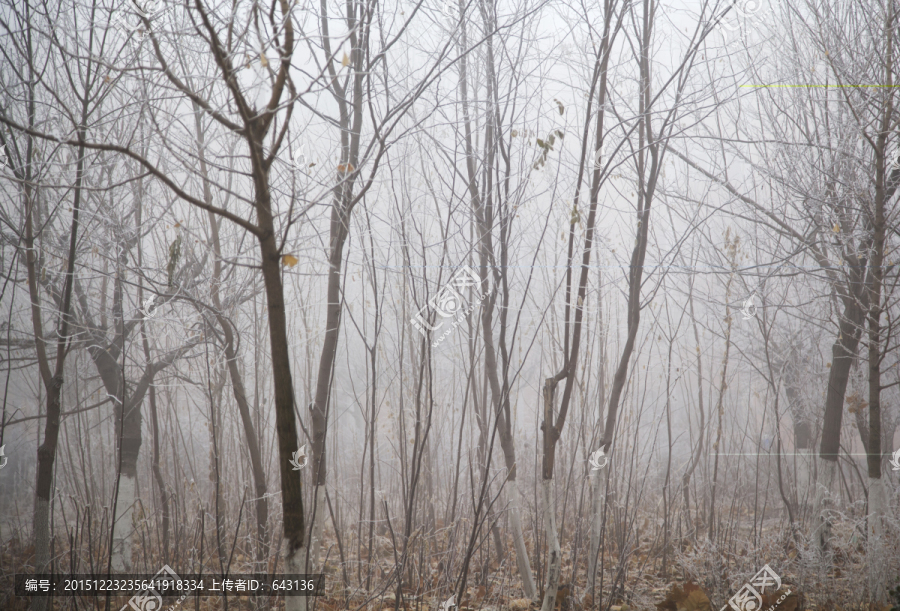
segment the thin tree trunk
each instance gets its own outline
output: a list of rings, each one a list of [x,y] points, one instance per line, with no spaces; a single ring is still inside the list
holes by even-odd
[[[509,524],[516,554],[517,569],[523,584],[523,589],[527,598],[532,599],[536,598],[536,589],[523,532],[521,512],[521,494],[516,479],[508,480],[505,487],[507,495]]]
[[[599,190],[602,177],[601,159],[607,96],[609,59],[616,33],[620,30],[625,11],[624,6],[614,27],[613,20],[615,2],[608,0],[604,3],[604,32],[595,58],[588,98],[587,117],[592,117],[595,94],[597,106],[593,149],[589,147],[590,122],[586,121],[582,137],[578,178],[571,216],[567,257],[563,368],[555,377],[546,379],[543,391],[544,406],[542,479],[552,480],[556,444],[564,424],[571,396],[579,351],[584,303],[586,299],[588,268],[591,258]],[[581,272],[576,295],[572,294],[572,270],[575,224],[582,222],[578,207],[581,199],[581,187],[586,170],[590,172],[589,204],[582,256]],[[601,514],[602,499],[595,497],[591,502],[593,519],[590,540],[591,548],[588,552],[590,577],[589,582],[593,584],[599,545],[600,521],[596,518]],[[559,570],[557,557],[555,570],[548,560],[548,588],[544,595],[543,611],[550,611],[553,607],[557,592]],[[558,551],[559,545],[554,515],[552,523],[545,517],[549,549]],[[558,419],[554,421],[552,417],[555,388],[562,379],[567,380],[563,392]],[[610,402],[612,420],[616,419],[612,396],[617,401],[621,389],[614,381]],[[607,451],[611,441],[611,430],[608,439],[605,434],[599,445]],[[605,493],[601,486],[593,486],[594,495]],[[570,312],[573,308],[575,314],[571,323],[571,350],[570,345]],[[633,345],[633,336],[630,346],[626,345],[628,355]],[[549,494],[549,481],[541,482],[546,485]],[[545,512],[552,503],[546,503],[544,507]],[[640,237],[636,242],[636,250],[641,242]],[[629,313],[629,330],[632,318]],[[602,418],[602,410],[597,419]],[[615,376],[621,377],[618,370]]]
[[[365,591],[368,592],[370,587],[372,574],[375,513],[375,458],[376,424],[375,410],[376,406],[376,375],[375,367],[377,363],[375,347],[374,344],[370,356],[372,362],[373,376],[371,403],[368,426],[370,439],[369,448],[369,462],[368,466],[369,472],[369,514],[367,540],[367,554],[368,566]]]
[[[151,387],[148,392],[149,405],[151,415],[152,437],[153,441],[152,470],[155,482],[159,490],[162,509],[162,559],[164,563],[169,563],[169,546],[170,512],[169,496],[160,466],[160,435],[155,387]]]
[[[210,367],[209,351],[207,342],[206,347],[207,376],[206,383],[210,414],[208,431],[210,435],[210,450],[209,479],[213,487],[216,550],[221,573],[225,574],[227,561],[225,548],[222,539],[224,498],[222,492],[220,464],[221,428],[221,400],[227,373],[222,370],[213,371]],[[218,378],[213,384],[213,374]]]
[[[732,270],[726,285],[725,298],[725,320],[726,324],[725,341],[725,350],[723,358],[719,390],[716,407],[717,419],[717,428],[716,439],[712,447],[715,453],[710,501],[708,532],[708,537],[711,542],[715,542],[715,510],[717,486],[717,480],[724,411],[724,398],[727,387],[727,371],[730,348],[730,340],[732,325],[731,311],[729,303],[736,265],[738,242],[737,237],[732,241],[730,229],[726,231],[725,242],[725,248]]]
[[[496,90],[495,63],[493,47],[493,37],[486,38],[486,95],[490,103],[485,128],[485,145],[487,156],[484,165],[484,185],[483,194],[479,192],[468,95],[468,54],[462,53],[460,59],[460,95],[464,121],[467,185],[471,205],[474,213],[478,238],[479,273],[482,296],[489,293],[489,269],[493,276],[495,289],[506,288],[505,278],[506,266],[497,267],[493,243],[493,220],[495,216],[493,201],[493,179],[496,148],[495,127],[500,118],[495,106]],[[516,460],[509,403],[508,375],[509,365],[505,348],[506,308],[502,310],[500,324],[503,381],[501,385],[493,333],[493,310],[499,295],[508,306],[508,293],[504,290],[502,296],[494,289],[482,304],[481,321],[485,347],[484,355],[486,376],[490,385],[491,403],[497,419],[497,428],[508,474],[506,485],[515,489],[517,475]],[[535,599],[536,589],[522,530],[519,501],[520,494],[517,489],[508,493],[510,523],[516,556],[516,564],[526,598]],[[481,1],[480,6],[486,32],[493,31],[495,6]],[[467,46],[467,28],[463,19],[461,45],[464,50]],[[498,554],[502,554],[496,522],[492,522]],[[481,441],[486,438],[487,417],[481,419]],[[505,252],[505,230],[501,238],[501,258]]]
[[[682,477],[682,488],[685,506],[685,515],[688,531],[692,536],[695,531],[695,525],[691,514],[690,491],[690,483],[692,475],[699,463],[702,454],[705,425],[705,414],[703,404],[703,379],[700,341],[697,323],[693,305],[693,281],[689,285],[689,291],[688,295],[693,329],[696,346],[698,400],[698,404],[700,415],[697,446],[690,463]]]
[[[169,546],[170,512],[169,496],[160,466],[160,437],[158,413],[156,399],[155,385],[151,384],[148,389],[148,396],[151,419],[152,441],[151,471],[160,496],[160,502],[162,513],[161,527],[162,533],[162,559],[164,563],[169,563]],[[152,363],[148,337],[146,317],[141,319],[141,340],[145,362]],[[137,199],[136,222],[137,227],[142,226],[143,218],[143,185],[142,180],[138,180],[136,186]],[[143,255],[142,240],[137,240],[137,247],[138,266],[143,269]],[[138,303],[144,303],[144,285],[143,278],[139,278],[138,287]]]
[[[601,477],[601,472],[592,470],[589,475],[590,512],[589,521],[589,546],[587,554],[587,586],[581,603],[585,602],[584,596],[590,596],[590,603],[594,604],[596,587],[597,565],[600,554],[600,550],[602,523],[602,513],[604,501],[607,497],[606,486],[608,482],[607,477]],[[598,405],[602,407],[605,403],[606,359],[606,333],[603,329],[603,305],[602,296],[598,295],[598,323],[601,327],[600,353],[598,379],[599,394],[600,394]],[[598,267],[597,286],[602,286],[601,268]],[[596,427],[602,427],[602,410],[598,415]],[[592,440],[599,431],[595,429],[592,435]]]
[[[160,466],[160,436],[156,398],[155,385],[149,385],[148,396],[151,419],[152,441],[153,445],[151,461],[151,469],[155,483],[159,491],[162,511],[162,561],[168,563],[170,514],[169,497]],[[151,363],[151,355],[147,336],[146,321],[142,319],[141,324],[142,345],[145,361]],[[138,301],[143,303],[143,284],[142,279],[138,286]],[[139,243],[138,256],[138,264],[141,265],[142,253]]]
[[[335,200],[332,207],[331,218],[331,246],[329,257],[325,335],[318,370],[315,399],[310,407],[312,427],[312,473],[315,487],[314,502],[311,512],[311,537],[309,547],[309,569],[318,566],[322,527],[324,520],[324,487],[326,483],[326,437],[328,422],[328,407],[338,341],[342,306],[340,289],[343,246],[348,234],[349,211],[344,208],[344,200],[349,194],[341,196],[345,185],[339,185],[335,190]]]
[[[869,428],[867,456],[869,514],[868,519],[867,556],[869,584],[869,598],[871,603],[883,604],[887,602],[887,578],[885,550],[885,523],[891,515],[885,484],[882,478],[882,461],[881,366],[883,358],[883,338],[880,318],[883,312],[882,297],[886,241],[885,194],[886,137],[889,127],[892,107],[890,99],[884,114],[876,152],[876,184],[872,225],[873,241],[867,279],[868,369]],[[886,25],[888,42],[887,52],[891,54],[895,18],[890,17]],[[888,70],[887,85],[892,86],[892,76]]]
[[[257,561],[262,569],[266,568],[269,545],[268,521],[267,484],[256,431],[252,419],[242,375],[239,370],[235,348],[235,340],[231,322],[224,316],[219,291],[222,269],[222,255],[218,224],[213,212],[207,211],[214,257],[213,276],[211,283],[211,298],[216,311],[217,321],[223,332],[225,357],[234,397],[239,411],[250,458],[255,487],[255,511],[257,519]],[[195,124],[200,171],[203,182],[204,201],[211,206],[213,202],[208,175],[208,169],[205,156],[205,140],[201,122],[201,110],[195,102],[194,107]]]
[[[361,43],[355,25],[351,25],[349,37],[351,48],[349,62],[352,72],[352,94],[338,85],[332,62],[328,62],[331,78],[332,92],[336,99],[340,114],[340,161],[333,186],[329,235],[326,322],[323,345],[318,368],[314,401],[310,406],[312,430],[312,477],[316,489],[314,497],[317,501],[311,513],[313,517],[309,554],[310,567],[317,567],[322,529],[320,522],[324,520],[324,506],[318,503],[318,499],[324,499],[324,490],[317,490],[327,482],[326,441],[329,402],[340,329],[342,306],[340,286],[344,244],[349,234],[350,215],[355,204],[353,192],[359,160],[360,142],[363,119],[363,64]],[[332,55],[329,35],[327,3],[323,0],[320,4],[320,21],[325,52],[328,57]],[[357,17],[348,5],[348,22],[356,24]]]
[[[668,305],[666,309],[668,328],[668,332],[673,334],[669,337],[667,359],[666,382],[666,402],[665,406],[666,414],[667,442],[667,450],[666,473],[663,488],[663,505],[664,523],[662,567],[662,577],[666,580],[668,573],[668,558],[670,535],[670,518],[669,511],[670,497],[669,490],[671,474],[673,441],[671,417],[671,377],[672,349],[677,334],[681,327],[681,319],[676,329],[672,329],[668,314]],[[685,313],[682,309],[682,319]]]

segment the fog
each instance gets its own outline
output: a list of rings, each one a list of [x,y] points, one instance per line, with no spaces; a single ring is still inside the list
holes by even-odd
[[[600,0],[244,1],[2,1],[0,12],[0,370],[0,609],[206,609],[522,611],[900,609],[900,353],[897,340],[900,155],[900,6],[853,0]]]

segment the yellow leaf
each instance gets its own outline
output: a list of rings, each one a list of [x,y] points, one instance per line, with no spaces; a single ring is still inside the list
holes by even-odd
[[[264,67],[268,67],[269,63],[265,53],[261,53],[260,56],[260,61],[262,66]]]
[[[833,227],[833,232],[837,233],[840,232],[840,225],[837,223],[835,223]]]
[[[345,51],[342,58],[342,62],[341,62],[344,67],[348,66],[350,61],[348,56],[346,52]]]
[[[294,256],[289,254],[282,256],[282,266],[293,267],[300,261]]]

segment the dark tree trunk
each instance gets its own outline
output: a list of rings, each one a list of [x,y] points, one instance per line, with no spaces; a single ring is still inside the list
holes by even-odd
[[[862,274],[858,268],[851,267],[849,273],[852,279],[851,288],[852,292],[843,298],[844,311],[839,322],[839,335],[832,348],[832,364],[830,369],[826,395],[823,428],[820,446],[820,458],[834,462],[838,459],[844,400],[848,383],[850,370],[856,355],[865,316],[865,309],[862,304],[863,299]],[[865,259],[860,264],[865,265]]]
[[[266,170],[258,166],[254,170],[254,180],[256,184],[256,207],[261,234],[259,238],[261,263],[267,303],[275,401],[276,430],[278,443],[286,563],[293,565],[285,567],[287,572],[299,571],[299,556],[304,548],[305,528],[301,479],[298,471],[294,471],[289,463],[299,446],[296,426],[292,377],[290,367],[290,356],[283,288],[281,277],[281,255],[276,242]]]
[[[44,342],[44,336],[38,288],[39,276],[36,263],[35,240],[33,225],[37,202],[29,181],[25,181],[24,194],[25,235],[27,279],[31,299],[32,321],[40,375],[46,392],[46,420],[43,441],[38,449],[34,512],[35,568],[37,572],[50,572],[50,512],[54,465],[57,449],[60,420],[64,365],[68,349],[71,305],[74,280],[74,269],[76,257],[84,164],[84,147],[79,145],[73,199],[73,213],[70,231],[65,280],[62,292],[62,303],[57,305],[59,313],[56,357],[52,374]],[[46,609],[47,599],[41,599],[35,603],[35,609]],[[84,140],[84,131],[78,131],[79,142]],[[30,113],[30,124],[33,117]]]

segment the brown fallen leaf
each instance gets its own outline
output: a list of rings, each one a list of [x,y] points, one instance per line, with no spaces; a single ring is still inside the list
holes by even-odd
[[[705,593],[698,588],[690,593],[684,601],[678,604],[677,609],[679,611],[711,611],[711,607],[709,599]]]

